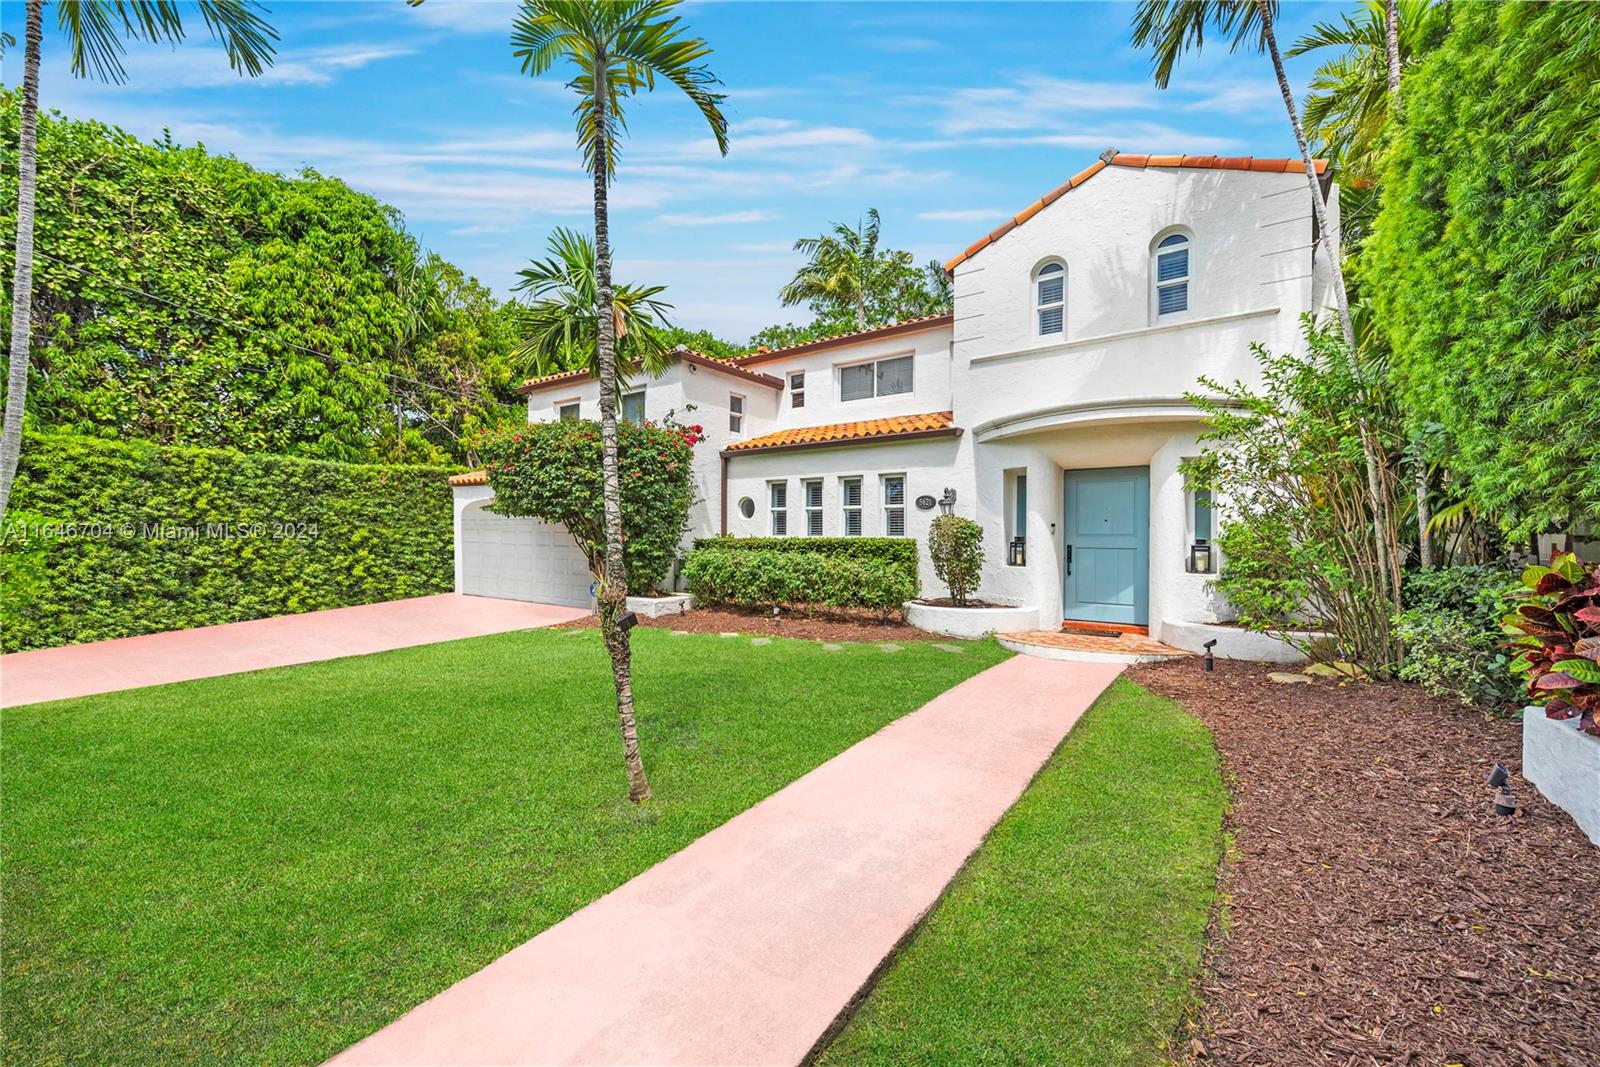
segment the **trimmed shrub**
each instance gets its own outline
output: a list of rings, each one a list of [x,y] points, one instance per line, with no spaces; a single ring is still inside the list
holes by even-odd
[[[763,551],[818,554],[830,556],[840,556],[859,561],[877,561],[903,568],[915,584],[918,577],[919,559],[918,544],[911,538],[869,537],[737,537],[728,536],[696,539],[695,549],[710,548],[743,551]]]
[[[28,435],[3,539],[4,554],[31,573],[22,596],[7,589],[3,634],[4,651],[40,648],[445,592],[453,587],[452,505],[447,468],[359,465],[56,434]]]
[[[684,575],[697,602],[753,608],[797,607],[809,612],[818,607],[871,609],[886,618],[917,593],[916,579],[901,566],[874,559],[853,559],[843,554],[698,546],[685,563]]]
[[[1407,573],[1404,591],[1405,610],[1394,618],[1395,633],[1405,652],[1399,678],[1419,684],[1431,694],[1490,711],[1515,705],[1519,688],[1508,672],[1510,659],[1501,630],[1506,594],[1517,576],[1498,565],[1457,565]]]
[[[936,577],[948,588],[952,601],[959,606],[964,606],[967,598],[978,587],[984,555],[982,547],[983,529],[980,524],[970,519],[954,515],[943,515],[932,522],[928,537],[929,551]]]
[[[502,515],[531,517],[564,526],[586,556],[591,574],[603,578],[606,549],[600,425],[590,420],[563,420],[525,425],[485,437],[478,444],[496,497],[489,509]],[[702,440],[701,427],[618,421],[618,461],[627,589],[636,592],[650,592],[666,578],[681,544],[694,494],[691,478],[693,446]]]

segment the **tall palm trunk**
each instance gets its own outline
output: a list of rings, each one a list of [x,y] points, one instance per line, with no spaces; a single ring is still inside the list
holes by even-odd
[[[1386,52],[1388,104],[1391,119],[1397,116],[1400,99],[1401,67],[1398,34],[1398,0],[1385,0],[1385,40]]]
[[[30,334],[37,163],[36,153],[40,54],[42,34],[42,0],[28,0],[26,10],[23,87],[20,109],[20,131],[18,157],[18,207],[12,297],[9,362],[3,430],[0,434],[0,520],[4,519],[20,457],[30,361]]]
[[[595,148],[594,185],[597,353],[601,418],[603,505],[606,534],[606,554],[598,604],[603,639],[611,660],[628,782],[630,800],[637,803],[649,799],[650,793],[638,741],[631,685],[631,650],[628,632],[616,625],[625,608],[626,588],[618,454],[618,402],[614,306],[608,227],[608,56],[602,48],[595,56],[594,97],[597,128]]]
[[[1342,267],[1339,231],[1330,226],[1327,208],[1275,35],[1271,5],[1265,0],[1257,0],[1262,23],[1262,36],[1272,61],[1280,90],[1302,158],[1312,200],[1314,219],[1328,255],[1337,310],[1350,371],[1357,382],[1361,381],[1355,334]],[[1381,590],[1390,596],[1397,610],[1401,607],[1398,567],[1390,550],[1388,511],[1380,481],[1376,441],[1367,418],[1363,413],[1358,421],[1364,456]]]

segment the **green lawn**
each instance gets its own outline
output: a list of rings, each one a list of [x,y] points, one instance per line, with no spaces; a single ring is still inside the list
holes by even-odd
[[[690,636],[635,630],[640,737],[656,800],[643,811],[628,806],[606,661],[595,631],[535,631],[10,710],[0,715],[0,903],[4,916],[4,1053],[7,1063],[311,1063],[333,1053],[687,844],[796,777],[955,683],[1006,657],[993,642],[967,645],[957,654],[914,641],[895,654],[862,644],[827,653],[815,642]]]
[[[820,1062],[827,1064],[1066,1064],[1093,1067],[1164,1062],[1163,1046],[1179,1022],[1200,959],[1221,848],[1225,794],[1209,733],[1175,704],[1120,679],[1085,715],[1034,783],[1001,822]]]

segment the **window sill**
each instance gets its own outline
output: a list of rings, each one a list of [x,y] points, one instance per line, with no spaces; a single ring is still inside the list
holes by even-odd
[[[1029,347],[971,357],[968,362],[973,365],[1029,356],[1068,351],[1108,344],[1128,339],[1186,329],[1278,315],[1281,309],[1277,306],[1202,318],[1190,318],[1085,338],[1035,344]]]

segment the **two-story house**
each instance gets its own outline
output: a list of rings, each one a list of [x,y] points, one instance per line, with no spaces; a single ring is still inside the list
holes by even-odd
[[[627,418],[677,417],[704,426],[709,439],[698,447],[690,536],[911,536],[924,543],[930,521],[944,509],[976,519],[986,528],[982,597],[1038,611],[1039,626],[1068,620],[1148,628],[1152,638],[1191,648],[1228,609],[1206,585],[1216,565],[1210,502],[1187,489],[1178,465],[1198,452],[1201,415],[1188,398],[1200,379],[1258,381],[1253,342],[1280,351],[1301,351],[1300,316],[1327,306],[1328,270],[1319,255],[1304,167],[1297,160],[1108,154],[951,259],[955,312],[724,361],[682,351],[662,377],[636,380],[622,407]],[[482,511],[491,494],[481,474],[456,477],[457,588],[463,592],[580,604],[588,602],[590,577],[563,531]],[[529,421],[598,416],[598,384],[581,373],[527,381]],[[942,595],[924,557],[924,594]],[[1318,167],[1336,219],[1338,192]]]

